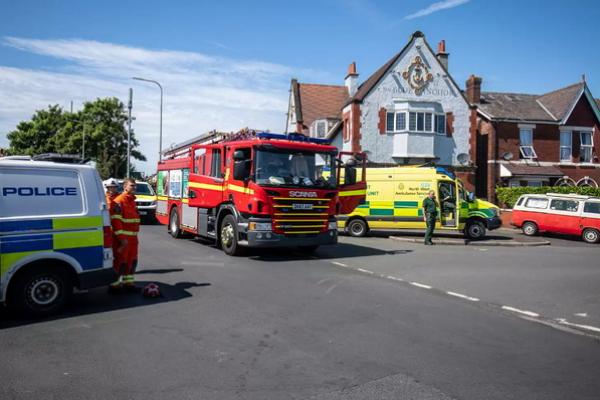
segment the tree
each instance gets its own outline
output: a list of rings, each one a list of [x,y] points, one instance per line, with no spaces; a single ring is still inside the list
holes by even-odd
[[[116,98],[100,98],[92,102],[85,102],[83,110],[73,113],[65,112],[58,106],[51,106],[46,110],[37,111],[32,120],[19,123],[16,130],[8,134],[10,142],[10,153],[15,154],[25,154],[32,155],[48,152],[82,154],[83,140],[85,136],[85,157],[95,161],[98,171],[103,179],[110,177],[120,178],[126,176],[127,132],[126,126],[127,114],[123,103]],[[135,148],[140,144],[132,131],[131,138],[131,152],[132,158],[142,161],[146,160],[145,156]]]
[[[10,142],[9,152],[12,154],[34,155],[56,151],[55,138],[56,134],[64,125],[65,115],[62,109],[57,105],[52,105],[46,110],[37,110],[30,121],[23,121],[18,124],[16,130],[8,133],[7,137]]]

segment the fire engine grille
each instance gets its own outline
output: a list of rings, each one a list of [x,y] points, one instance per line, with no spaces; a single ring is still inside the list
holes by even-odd
[[[273,222],[273,228],[276,233],[283,233],[287,235],[313,235],[322,232],[326,229],[328,222],[328,214],[329,204],[331,199],[325,198],[301,198],[273,197],[273,207],[274,211]]]

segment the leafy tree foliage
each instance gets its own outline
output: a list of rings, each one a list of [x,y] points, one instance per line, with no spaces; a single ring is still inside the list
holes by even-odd
[[[23,154],[32,155],[51,152],[67,154],[77,154],[82,155],[85,140],[85,157],[95,161],[99,172],[103,179],[110,177],[122,177],[126,175],[127,133],[126,123],[127,117],[124,104],[115,98],[105,98],[85,103],[83,109],[74,113],[65,112],[57,105],[49,106],[47,110],[40,110],[35,113],[31,120],[19,123],[16,130],[7,134],[11,144],[9,150],[11,154]],[[142,161],[146,160],[145,156],[135,148],[140,145],[132,131],[131,142],[132,148],[131,152],[132,158]]]

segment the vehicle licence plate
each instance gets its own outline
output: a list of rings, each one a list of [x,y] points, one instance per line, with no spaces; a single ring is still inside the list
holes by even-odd
[[[139,211],[139,214],[142,215],[147,215],[147,212],[145,211]]]
[[[311,203],[301,203],[299,204],[295,203],[297,204],[292,204],[292,208],[295,210],[312,210],[313,208],[313,204]]]

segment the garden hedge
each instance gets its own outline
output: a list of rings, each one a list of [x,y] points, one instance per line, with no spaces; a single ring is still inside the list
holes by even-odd
[[[526,194],[564,193],[569,194],[577,194],[591,196],[600,197],[600,188],[586,187],[569,187],[571,186],[557,187],[544,186],[542,187],[500,187],[496,188],[496,194],[498,203],[511,209],[521,195]]]

